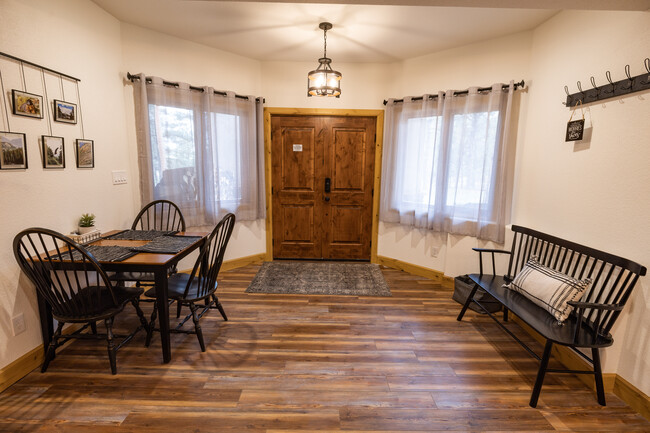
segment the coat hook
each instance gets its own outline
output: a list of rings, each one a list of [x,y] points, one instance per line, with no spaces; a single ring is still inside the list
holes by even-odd
[[[596,94],[594,96],[597,101],[599,98],[601,89],[596,85],[595,79],[592,75],[590,78],[590,80],[591,84],[595,93]]]
[[[629,84],[627,87],[622,87],[621,90],[629,90],[632,88],[633,80],[633,79],[630,74],[630,68],[629,64],[626,64],[624,69],[625,71],[625,75],[627,76]]]
[[[646,80],[642,80],[641,83],[642,85],[646,85],[650,83],[650,58],[646,58],[644,61],[644,65],[649,75],[648,76]]]
[[[592,87],[597,88],[597,86],[595,82],[595,80],[593,76],[591,76],[590,79],[592,86]]]
[[[581,82],[579,81],[577,81],[577,87],[578,89],[581,94],[585,94],[584,93],[581,86]]]
[[[606,71],[605,75],[607,80],[611,86],[611,91],[603,91],[603,93],[609,94],[614,93],[615,89],[615,86],[611,79],[611,75],[610,71]]]
[[[566,94],[569,101],[570,102],[571,95],[570,95],[569,91],[568,86],[565,85],[564,88]],[[562,102],[563,105],[567,106],[567,104],[566,102]]]

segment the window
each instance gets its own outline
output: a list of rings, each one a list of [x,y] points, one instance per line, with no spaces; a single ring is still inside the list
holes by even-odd
[[[254,220],[264,217],[263,182],[260,178],[263,154],[259,117],[261,113],[261,104],[253,98],[236,97],[232,92],[226,95],[216,94],[208,87],[201,92],[186,85],[171,86],[164,84],[161,79],[152,77],[145,83],[144,77],[136,82],[136,109],[139,114],[139,128],[138,145],[142,203],[157,199],[168,199],[178,204],[189,226],[202,226],[215,224],[228,212],[236,213],[238,220]]]
[[[402,103],[388,104],[382,179],[382,203],[380,207],[380,220],[429,229],[446,233],[469,234],[486,239],[501,239],[498,234],[505,225],[506,181],[508,160],[505,136],[509,92],[501,92],[500,88],[487,94],[470,91],[468,95],[447,97],[441,95],[436,99],[425,98],[421,101],[406,100]]]

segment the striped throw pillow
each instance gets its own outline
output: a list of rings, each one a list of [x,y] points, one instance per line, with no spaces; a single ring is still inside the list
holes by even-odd
[[[546,310],[555,317],[560,325],[571,315],[573,307],[568,305],[568,301],[576,301],[580,299],[585,291],[592,283],[592,279],[579,280],[544,266],[537,261],[537,257],[532,256],[512,282],[504,286],[525,296],[537,305]]]

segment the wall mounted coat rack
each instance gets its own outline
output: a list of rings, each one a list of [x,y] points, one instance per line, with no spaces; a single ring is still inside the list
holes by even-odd
[[[568,86],[564,86],[567,97],[566,102],[562,103],[568,107],[574,107],[579,100],[584,104],[592,102],[611,98],[649,89],[650,89],[650,59],[646,58],[644,62],[644,66],[647,72],[631,78],[629,65],[625,65],[625,72],[626,78],[612,83],[610,71],[606,71],[605,77],[608,83],[598,87],[593,76],[590,79],[593,88],[583,91],[582,86],[580,81],[577,82],[577,87],[579,91],[577,93],[569,94]]]

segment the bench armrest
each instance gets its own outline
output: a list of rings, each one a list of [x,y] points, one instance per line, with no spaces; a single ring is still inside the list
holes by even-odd
[[[475,247],[471,249],[480,253],[484,252],[495,253],[511,254],[511,251],[507,250],[495,249],[481,248],[477,248]]]
[[[493,275],[496,275],[495,258],[495,253],[502,254],[511,254],[511,251],[503,250],[499,249],[479,248],[472,248],[472,250],[479,252],[480,275],[483,275],[483,253],[490,253],[492,260],[492,267]]]
[[[572,301],[568,301],[567,304],[572,306],[578,309],[583,309],[588,308],[601,310],[612,311],[622,311],[623,307],[622,305],[614,304],[589,303],[586,302]]]

